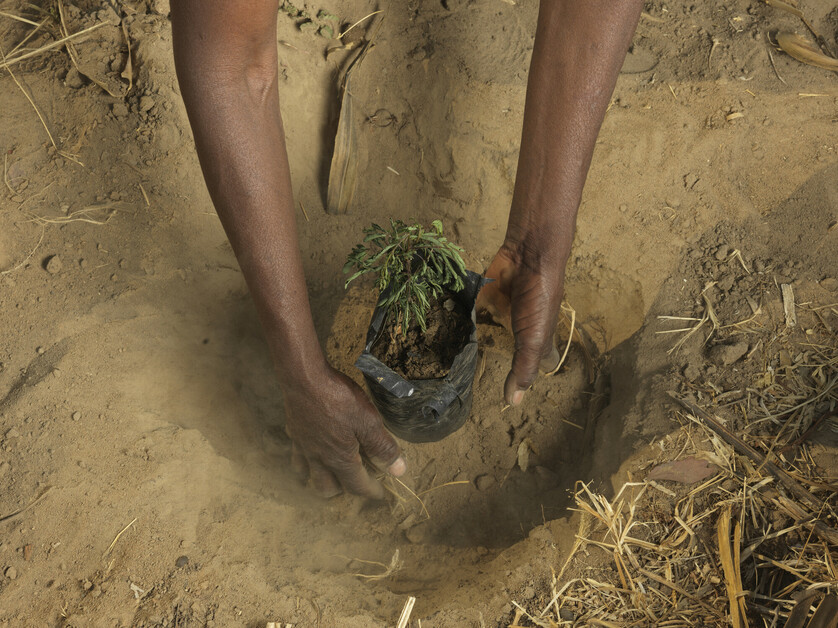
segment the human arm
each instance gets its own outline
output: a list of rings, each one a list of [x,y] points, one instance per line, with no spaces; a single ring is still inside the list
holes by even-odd
[[[542,0],[529,76],[519,161],[506,235],[503,244],[487,270],[487,276],[497,280],[483,288],[478,305],[509,325],[515,337],[515,354],[503,389],[507,403],[518,405],[537,375],[539,363],[554,354],[553,335],[561,307],[565,270],[574,234],[576,217],[597,136],[643,4],[642,0]]]
[[[406,468],[394,439],[386,432],[380,418],[362,391],[353,382],[330,367],[318,342],[313,324],[298,242],[289,168],[278,98],[276,23],[278,8],[276,0],[172,0],[173,44],[177,74],[207,186],[255,302],[276,367],[286,410],[286,428],[294,443],[294,466],[308,469],[315,487],[325,494],[334,494],[341,488],[378,498],[383,490],[363,469],[361,452],[397,476]]]

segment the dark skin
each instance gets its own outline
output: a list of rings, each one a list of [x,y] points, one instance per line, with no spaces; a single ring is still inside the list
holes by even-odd
[[[278,95],[276,25],[278,6],[276,0],[172,0],[171,8],[177,73],[209,192],[253,296],[273,357],[284,398],[287,430],[293,442],[292,458],[295,468],[309,476],[314,488],[327,497],[345,491],[379,499],[384,489],[363,467],[362,453],[382,469],[398,477],[407,469],[399,447],[360,387],[328,364],[314,330],[297,237],[293,197]],[[572,243],[576,217],[597,134],[643,4],[641,0],[542,0],[529,79],[518,170],[506,236],[486,275],[498,280],[484,288],[477,304],[509,327],[515,336],[515,352],[503,393],[507,402],[517,406],[537,376],[539,365],[554,356],[553,338],[562,299],[565,268]]]

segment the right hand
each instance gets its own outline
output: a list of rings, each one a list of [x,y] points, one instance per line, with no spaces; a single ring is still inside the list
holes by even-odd
[[[497,321],[513,333],[515,344],[514,356],[504,386],[504,397],[507,404],[519,405],[540,371],[551,372],[559,363],[559,355],[553,341],[554,331],[558,320],[563,292],[563,265],[558,263],[545,263],[541,269],[525,262],[521,251],[524,247],[504,244],[498,252],[485,273],[486,277],[495,280],[483,287],[478,295],[476,306],[478,311],[486,311]],[[551,257],[542,252],[532,257],[539,259]]]
[[[308,476],[314,488],[324,497],[332,497],[343,491],[377,499],[383,498],[384,490],[380,483],[368,474],[362,462],[362,453],[378,467],[397,477],[404,474],[406,465],[396,441],[386,430],[379,415],[362,390],[349,378],[329,366],[321,381],[310,387],[283,386],[286,415],[286,430],[292,441],[292,462],[297,472]]]

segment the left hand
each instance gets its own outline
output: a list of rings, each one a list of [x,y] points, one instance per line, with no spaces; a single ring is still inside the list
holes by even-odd
[[[508,404],[517,405],[522,402],[525,391],[533,384],[539,369],[550,372],[559,362],[559,353],[552,342],[562,302],[564,268],[558,264],[542,264],[537,269],[525,261],[525,256],[514,247],[504,244],[497,253],[484,275],[495,280],[482,288],[478,296],[476,307],[480,311],[485,311],[514,334],[515,350],[510,371],[504,384],[504,398]]]

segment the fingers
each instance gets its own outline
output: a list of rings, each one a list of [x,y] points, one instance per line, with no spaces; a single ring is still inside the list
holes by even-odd
[[[559,357],[558,352],[553,345],[551,340],[547,347],[543,348],[537,345],[524,342],[520,347],[516,348],[512,363],[511,369],[506,379],[504,387],[504,396],[507,404],[517,406],[523,401],[525,391],[530,388],[537,377],[540,365],[550,364],[553,368],[557,365]]]
[[[373,499],[379,500],[384,498],[384,490],[381,484],[367,473],[360,461],[356,464],[343,468],[335,473],[344,489],[348,492]]]
[[[539,360],[538,353],[527,348],[516,349],[513,359],[511,369],[506,379],[504,387],[504,395],[506,403],[515,406],[519,405],[523,401],[524,393],[533,383],[537,375]]]
[[[310,474],[310,481],[314,489],[323,497],[328,499],[341,493],[342,489],[334,474],[321,463],[313,459],[309,459],[308,463]]]
[[[305,479],[308,475],[308,464],[306,459],[302,452],[297,448],[296,444],[292,443],[291,456],[292,467],[295,473],[305,481]]]
[[[392,475],[398,477],[404,474],[406,470],[406,463],[394,438],[387,432],[378,416],[368,421],[366,429],[357,434],[361,449],[379,469],[385,470]]]

